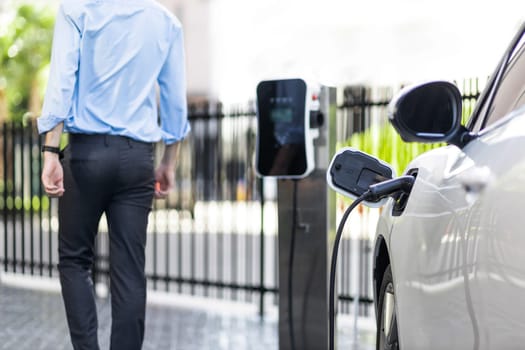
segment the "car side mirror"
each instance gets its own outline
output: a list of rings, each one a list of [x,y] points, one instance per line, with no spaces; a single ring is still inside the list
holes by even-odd
[[[461,147],[468,142],[470,134],[461,124],[462,104],[461,93],[455,85],[446,81],[434,81],[410,86],[403,89],[393,98],[388,107],[388,113],[390,121],[403,140],[407,142],[421,142],[428,143],[445,142]]]

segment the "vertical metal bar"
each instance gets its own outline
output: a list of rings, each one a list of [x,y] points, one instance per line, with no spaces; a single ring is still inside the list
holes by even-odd
[[[242,161],[240,165],[240,170],[242,178],[241,181],[241,199],[244,203],[245,208],[249,210],[247,205],[249,200],[247,191],[248,181],[248,161],[247,156],[249,144],[249,140],[247,136],[248,127],[244,113],[243,111],[240,117],[241,124],[240,137],[240,142],[242,142],[240,149],[241,151]],[[247,227],[240,233],[244,242],[244,255],[245,265],[244,263],[245,270],[244,285],[251,285],[252,267],[252,257],[253,253],[251,247],[251,234],[250,229]],[[244,300],[248,301],[251,294],[250,290],[245,290],[244,295]]]
[[[361,267],[363,275],[362,274],[361,293],[361,297],[368,297],[368,284],[369,278],[368,280],[369,273],[368,275],[369,267],[368,261],[369,251],[369,242],[367,229],[363,225],[363,233],[362,237],[363,245],[363,250]],[[361,302],[362,310],[361,315],[366,315],[368,308],[368,304]],[[368,208],[364,210],[365,214],[366,222],[369,222],[370,218],[370,212]]]
[[[214,116],[216,128],[216,156],[214,160],[216,184],[214,193],[215,199],[219,203],[219,210],[222,210],[222,203],[223,199],[222,195],[223,177],[223,153],[222,132],[223,122],[222,105],[218,102],[214,107]],[[221,233],[220,227],[223,227],[222,222],[222,216],[218,214],[218,220],[221,220],[221,223],[217,223],[214,235],[214,244],[209,246],[209,250],[214,249],[211,247],[215,247],[215,257],[216,263],[219,255],[219,248],[218,244]],[[219,265],[216,264],[214,278],[217,282],[219,273]],[[214,287],[212,290],[214,291],[214,296],[217,296],[218,287]],[[211,259],[207,262],[211,265],[212,263]]]
[[[16,163],[17,159],[16,148],[16,130],[15,125],[12,121],[11,126],[11,146],[13,151],[12,154],[12,184],[13,182],[12,191],[12,200],[13,204],[12,217],[12,239],[12,247],[13,251],[12,254],[13,268],[13,272],[16,273],[17,271],[17,254],[16,250],[17,246],[17,232],[16,223],[17,219],[16,198],[16,189],[17,185],[16,176]]]
[[[39,276],[43,276],[44,273],[43,268],[43,230],[44,232],[43,223],[43,189],[42,184],[39,180],[38,190],[39,206],[38,212],[39,234],[39,248],[38,246],[39,254]],[[42,153],[38,151],[38,170],[42,169]],[[38,148],[40,151],[42,141],[41,137],[38,137]]]
[[[357,250],[358,257],[357,261],[358,265],[358,268],[357,273],[358,277],[355,297],[357,301],[356,306],[357,304],[357,308],[353,311],[359,316],[361,307],[360,300],[361,291],[363,278],[362,273],[363,266],[362,262],[363,250],[363,246],[362,244],[363,242],[360,236],[357,239],[358,252]]]
[[[203,247],[203,272],[202,281],[204,282],[203,295],[206,297],[210,296],[209,295],[209,287],[208,283],[210,282],[209,273],[209,268],[210,262],[209,264],[210,259],[209,258],[210,234],[209,230],[206,230],[206,231],[202,233]],[[205,228],[209,228],[209,224],[207,222]]]
[[[340,293],[338,296],[338,300],[341,295],[350,295],[351,279],[352,274],[351,271],[351,261],[350,263],[351,256],[351,252],[349,248],[350,244],[349,245],[350,238],[343,236],[342,239],[342,250],[340,255],[342,255],[341,274],[339,280],[341,281],[340,286]],[[349,309],[347,302],[341,302],[341,306],[344,311]]]
[[[173,241],[176,243],[177,236],[180,234],[183,209],[183,200],[182,189],[183,170],[186,166],[185,161],[185,147],[186,141],[180,145],[179,163],[176,169],[176,179],[175,186],[176,190],[175,199],[175,203],[172,208],[177,216],[177,227],[171,227],[169,218],[166,223],[166,230],[170,247],[166,250],[171,256],[171,242]],[[166,283],[166,291],[170,291],[173,284],[173,278],[176,277],[176,272],[173,272],[173,276],[171,275],[171,263],[176,264],[169,257],[166,262],[168,267],[166,271],[169,278]],[[168,213],[168,219],[169,217],[169,211]]]
[[[158,210],[157,203],[158,202],[154,201],[153,206],[153,229],[152,233],[153,237],[153,252],[152,256],[153,262],[153,289],[155,290],[157,289],[158,271],[158,228],[157,224],[158,220]]]
[[[200,247],[202,243],[203,254],[203,258],[201,262],[202,264],[202,281],[204,282],[203,289],[203,294],[205,297],[209,296],[209,287],[208,282],[210,282],[209,271],[210,261],[209,257],[210,245],[210,238],[209,223],[207,222],[204,227],[205,227],[205,232],[202,232],[201,237],[201,241],[199,245]]]
[[[52,225],[53,211],[56,201],[55,199],[50,199],[49,202],[49,209],[47,214],[48,218],[48,260],[47,265],[48,263],[48,276],[51,277],[53,276],[53,263],[52,259],[53,247],[53,229]]]
[[[274,281],[274,286],[278,289],[280,289],[279,280],[279,244],[278,233],[277,235],[273,235],[272,237],[274,241],[273,250],[273,261],[274,271],[273,275]],[[278,294],[280,293],[275,293],[274,296],[274,304],[277,305],[278,303]]]
[[[339,254],[341,262],[337,265],[336,270],[336,278],[337,282],[335,288],[335,307],[338,312],[344,312],[345,302],[341,300],[341,296],[345,295],[346,287],[345,289],[348,276],[347,277],[347,272],[345,269],[346,261],[348,254],[346,250],[346,243],[347,243],[344,232],[340,242]]]
[[[164,242],[165,250],[164,254],[165,266],[165,275],[164,273],[165,280],[165,284],[164,288],[167,293],[170,289],[169,285],[170,267],[170,236],[169,224],[170,212],[174,206],[170,197],[168,197],[166,202],[165,215],[166,223],[164,229],[164,234],[165,238]],[[176,178],[177,183],[180,182],[177,176]]]
[[[370,261],[369,257],[371,252],[370,241],[367,239],[365,242],[365,257],[364,262],[365,268],[364,281],[363,286],[364,284],[364,296],[369,297],[370,290],[370,286],[369,282],[370,280],[369,276],[371,276],[370,271],[371,267],[370,265]],[[365,304],[365,308],[364,313],[365,316],[369,316],[370,309],[370,305],[369,304]]]
[[[233,157],[235,161],[233,167],[234,168],[233,187],[231,200],[235,205],[236,199],[236,194],[238,181],[239,177],[238,170],[239,157],[238,150],[239,149],[237,133],[238,123],[238,118],[236,114],[235,116],[234,125],[232,129],[233,134],[232,141],[234,153]],[[237,280],[237,258],[238,254],[237,249],[237,238],[238,233],[234,229],[230,232],[231,256],[231,280],[234,284]],[[238,294],[236,289],[232,289],[232,296],[234,300],[237,300]],[[237,208],[234,207],[235,218],[237,215]]]
[[[195,274],[196,262],[195,264],[196,256],[196,233],[193,229],[190,235],[190,277],[191,281],[195,281]],[[195,283],[191,283],[191,295],[195,295]]]
[[[252,281],[253,277],[253,261],[252,263],[253,255],[253,234],[247,229],[244,234],[245,246],[245,259],[246,263],[245,268],[245,285],[249,286],[253,284]],[[246,296],[245,300],[249,302],[252,295],[252,291],[246,291]]]
[[[221,204],[224,202],[223,184],[225,171],[225,164],[227,164],[224,160],[223,132],[224,116],[221,103],[217,103],[215,113],[216,111],[217,138],[216,177],[217,181],[216,192],[216,200]],[[222,215],[217,216],[221,222],[217,223],[217,227],[221,229],[216,229],[214,234],[215,236],[214,244],[216,252],[216,260],[220,256],[219,249],[219,241],[222,237],[222,229],[224,227]],[[217,263],[215,279],[218,279],[220,269]],[[216,293],[219,288],[214,288],[215,294],[216,297]],[[221,205],[219,211],[223,208]]]
[[[368,268],[367,259],[368,254],[367,251],[367,241],[364,237],[364,239],[362,239],[362,259],[360,267],[361,265],[362,278],[360,292],[360,300],[365,297],[367,297],[367,294],[365,294],[366,289],[368,280],[367,275]],[[363,316],[366,311],[367,305],[363,303],[365,302],[360,302],[361,308],[361,316],[362,314]]]
[[[187,150],[192,148],[185,147],[185,143],[181,144],[180,160],[180,164],[177,168],[177,172],[181,175],[177,176],[178,184],[177,198],[179,214],[178,217],[178,228],[175,233],[176,237],[175,238],[177,242],[177,277],[179,281],[176,282],[177,286],[178,293],[181,293],[182,289],[182,284],[179,282],[181,277],[182,273],[182,250],[181,246],[182,240],[182,227],[181,222],[183,218],[184,208],[186,204],[182,191],[184,190],[182,185],[183,171],[185,166],[190,166],[183,163],[186,158],[186,154]],[[191,194],[189,200],[190,202],[190,210],[194,210],[191,207]],[[191,142],[192,135],[187,142]],[[190,157],[191,160],[191,154]]]
[[[3,189],[3,215],[4,237],[4,271],[7,272],[8,270],[8,243],[9,245],[8,236],[8,187],[8,163],[7,159],[8,155],[8,145],[7,141],[8,135],[8,125],[5,121],[2,126],[3,148],[3,182],[4,180]]]
[[[224,224],[220,223],[221,230],[217,234],[217,252],[216,256],[217,262],[217,279],[220,283],[224,282],[224,237],[225,235]],[[226,145],[221,151],[225,151],[228,155],[224,162],[226,186],[226,193],[221,186],[220,197],[222,203],[227,202],[229,196],[227,194],[228,193],[230,176],[228,166],[229,168],[229,162],[231,162],[231,144],[226,143]],[[221,108],[221,118],[220,127],[219,131],[222,139],[223,131],[223,126],[226,126],[227,130],[231,125],[231,117],[227,117],[223,114]],[[218,287],[218,297],[222,298],[224,294],[224,287]],[[222,220],[225,219],[221,216]],[[222,157],[222,152],[221,153],[221,159]]]
[[[29,180],[29,201],[30,207],[29,211],[30,221],[30,271],[31,275],[34,275],[34,268],[35,264],[34,257],[34,208],[33,204],[34,190],[34,182],[38,177],[38,173],[34,167],[34,125],[30,120],[29,125],[29,140],[28,144],[29,154],[29,169],[30,173]]]
[[[224,255],[224,238],[225,234],[224,230],[221,230],[221,232],[218,232],[217,243],[217,278],[220,283],[224,282],[224,261],[223,263]],[[218,287],[218,298],[222,298],[224,294],[223,295],[224,288],[222,287]],[[221,227],[223,227],[222,224]]]
[[[189,255],[190,263],[190,279],[195,282],[195,266],[196,266],[195,262],[195,258],[196,252],[195,254],[196,245],[195,241],[197,236],[197,231],[196,233],[194,229],[190,236],[190,257]],[[195,283],[191,283],[191,295],[195,295]]]
[[[213,181],[212,167],[212,163],[209,161],[214,151],[212,147],[211,143],[213,139],[210,133],[210,127],[211,119],[209,113],[209,107],[206,103],[202,108],[201,113],[202,113],[203,133],[203,162],[202,160],[204,183],[204,201],[209,201],[211,194],[211,184]]]
[[[214,143],[216,135],[212,135],[210,125],[213,121],[211,115],[210,107],[208,104],[204,104],[202,108],[204,127],[204,154],[205,154],[203,167],[204,169],[204,201],[205,205],[210,203],[210,201],[214,199],[212,195],[212,186],[215,176],[215,172],[212,172],[213,156],[217,151],[212,142]],[[203,267],[204,274],[204,280],[206,280],[207,270],[207,234],[208,222],[205,222],[203,226],[205,232],[202,232],[201,238],[204,242],[204,262],[203,260],[204,268]],[[196,269],[197,262],[196,239],[196,235],[193,240],[192,253],[193,260],[192,261],[192,266]],[[208,287],[204,287],[204,294],[207,295],[208,291]]]
[[[197,184],[196,182],[195,200],[200,199],[201,189],[202,177],[201,169],[202,155],[199,153],[202,152],[202,147],[203,139],[207,136],[202,134],[201,130],[202,120],[196,120],[195,127],[195,134],[200,136],[200,138],[196,138],[194,145],[196,153],[194,168],[196,174]],[[195,238],[196,234],[195,229],[195,225],[193,225],[193,228],[190,233],[190,257],[189,255],[190,263],[190,280],[194,282],[195,276]],[[195,284],[191,282],[190,287],[190,291],[191,295],[195,295]]]
[[[354,312],[353,319],[353,340],[354,344],[358,344],[358,325],[359,303],[359,298],[360,280],[360,276],[358,276],[356,288],[356,293],[353,302],[353,308]],[[358,256],[356,260],[357,264],[356,268],[359,272],[360,267],[359,252],[360,254],[359,243],[359,237],[356,242],[357,250],[356,254],[358,254]]]
[[[341,281],[343,281],[342,270],[342,269],[341,263],[337,265],[335,271],[337,284],[336,282],[334,290],[335,295],[334,298],[335,298],[334,303],[334,310],[340,310],[341,304],[342,304],[340,298],[342,287],[343,287]],[[344,254],[344,248],[345,250],[344,241],[344,232],[341,238],[341,250],[340,254]]]
[[[202,151],[203,153],[202,145],[204,136],[202,133],[202,120],[198,118],[198,115],[195,104],[191,109],[193,114],[196,119],[194,125],[194,134],[192,151],[194,152],[193,174],[192,179],[194,179],[194,200],[193,205],[194,215],[194,219],[196,215],[195,211],[197,202],[201,197],[202,182],[204,181],[202,177]],[[194,263],[195,251],[195,234],[196,226],[194,220],[191,232],[189,232],[189,257],[190,279],[193,282],[195,275],[194,276],[195,269]],[[194,283],[190,283],[190,292],[193,296],[195,292],[195,287]]]
[[[265,241],[264,224],[265,220],[264,215],[265,197],[264,192],[264,182],[262,178],[258,180],[259,184],[260,192],[259,190],[260,210],[260,262],[259,260],[260,265],[259,267],[260,271],[259,300],[259,316],[262,318],[264,315],[265,310],[264,306],[265,306],[264,300],[265,294],[265,276],[264,272],[265,262]]]
[[[209,222],[207,222],[205,226],[206,228],[203,239],[204,239],[203,269],[204,279],[205,282],[209,282],[210,275],[209,270],[210,239]],[[213,153],[209,152],[208,164],[213,170],[214,156],[217,158],[217,154],[220,152],[218,142],[220,136],[217,132],[217,127],[214,127],[215,133],[213,136],[212,144],[210,148],[213,149]],[[216,171],[211,171],[210,181],[212,181],[211,185],[210,194],[211,198],[208,199],[215,201],[217,200],[217,189],[219,184],[216,182],[218,172],[220,173],[220,168],[216,168]],[[212,111],[211,105],[208,105],[206,110],[208,118],[207,124],[212,123],[216,126],[218,125],[217,110],[215,107]],[[209,290],[208,286],[205,284],[204,291],[204,296],[208,296]],[[208,125],[207,134],[211,129]]]
[[[25,204],[25,164],[25,130],[24,126],[20,123],[19,130],[20,136],[19,140],[20,162],[20,185],[21,207],[21,264],[22,273],[25,273],[26,258],[25,249]]]
[[[363,275],[363,241],[361,231],[355,240],[350,242],[355,245],[355,249],[351,249],[351,251],[355,251],[356,256],[354,260],[356,263],[356,267],[354,270],[356,274],[355,278],[353,279],[356,283],[353,306],[354,314],[354,328],[357,323],[357,318],[362,307],[360,300],[362,289],[362,285],[366,280]],[[358,128],[353,132],[362,132],[371,126],[371,110],[369,100],[371,91],[365,87],[361,87],[360,90],[358,101],[356,108],[358,109],[360,118],[359,119],[360,123]],[[360,212],[363,216],[361,208]]]
[[[177,267],[177,289],[178,293],[182,293],[182,284],[181,280],[182,278],[183,256],[182,257],[183,251],[182,246],[183,242],[182,237],[183,233],[181,229],[180,223],[180,219],[179,222],[179,229],[176,233],[177,237],[177,258],[178,262]],[[194,204],[190,203],[190,207]],[[182,204],[182,200],[180,203]],[[191,198],[190,201],[191,203]],[[195,209],[190,209],[193,210]]]
[[[223,200],[223,172],[224,166],[223,155],[224,157],[223,150],[223,146],[222,133],[223,127],[224,115],[222,111],[222,105],[218,104],[216,109],[217,127],[217,158],[216,169],[217,169],[216,173],[217,179],[217,200]]]
[[[355,249],[352,249],[355,242],[351,237],[347,237],[346,241],[347,269],[348,278],[347,283],[346,294],[351,297],[352,293],[353,282],[357,282],[357,279],[352,270],[353,266],[352,261],[353,257],[354,259]],[[352,308],[352,304],[350,302],[346,302],[346,308],[347,312],[350,312]],[[357,256],[355,260],[356,262]]]
[[[244,153],[243,171],[244,175],[244,185],[243,189],[244,193],[243,196],[246,203],[250,203],[249,192],[248,194],[249,182],[249,178],[248,174],[250,170],[248,167],[249,163],[249,156],[248,151],[250,148],[249,125],[247,116],[243,116],[243,133],[245,142]],[[246,262],[246,277],[245,279],[249,286],[253,284],[253,238],[253,233],[250,229],[246,228],[245,237],[245,242],[246,250],[245,256]],[[251,291],[247,291],[247,302],[252,298],[253,294]],[[247,209],[251,212],[250,208]]]

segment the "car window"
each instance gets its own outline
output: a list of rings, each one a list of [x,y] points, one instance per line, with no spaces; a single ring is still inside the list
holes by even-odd
[[[525,34],[521,39],[518,45],[511,55],[510,62],[506,68],[498,88],[490,105],[490,109],[481,123],[477,123],[476,129],[481,129],[491,125],[514,110],[525,104]],[[485,114],[486,105],[480,113]]]

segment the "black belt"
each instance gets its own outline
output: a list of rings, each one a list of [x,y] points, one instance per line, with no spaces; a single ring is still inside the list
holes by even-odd
[[[137,145],[140,146],[152,146],[154,143],[136,140],[126,136],[105,134],[89,134],[69,133],[69,143],[88,143],[97,144],[114,145],[127,144],[131,146]]]

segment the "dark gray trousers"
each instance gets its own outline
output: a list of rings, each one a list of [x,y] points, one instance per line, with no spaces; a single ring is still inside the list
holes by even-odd
[[[145,266],[146,229],[154,191],[153,145],[136,141],[121,136],[72,134],[63,160],[65,193],[59,200],[59,273],[68,324],[73,345],[75,350],[99,350],[97,335],[98,323],[91,271],[94,260],[95,239],[102,214],[106,214],[109,229],[110,251],[110,288],[112,313],[111,350],[128,350],[141,349],[144,335],[146,291]]]

